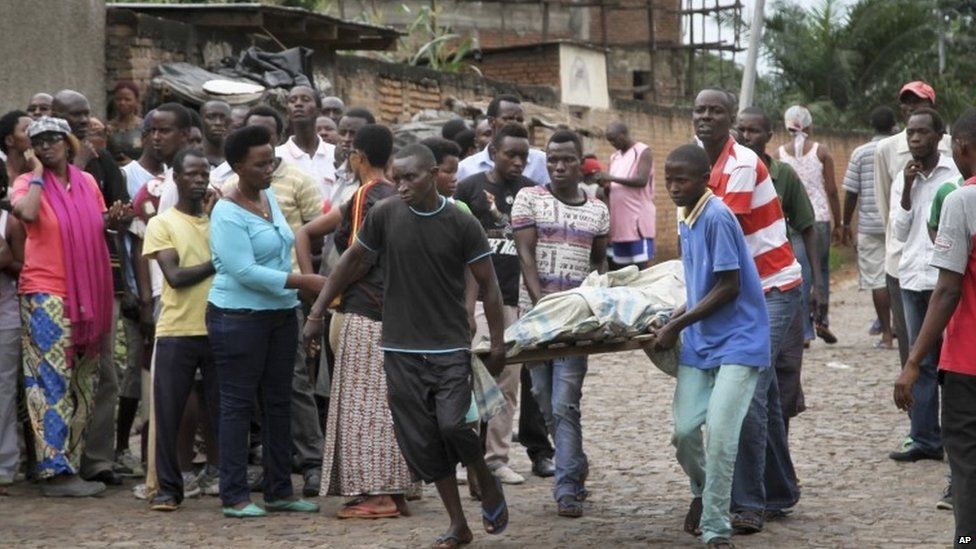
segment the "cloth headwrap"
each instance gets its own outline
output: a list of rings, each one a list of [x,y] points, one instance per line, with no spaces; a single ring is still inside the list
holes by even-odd
[[[103,214],[97,188],[86,181],[83,172],[70,164],[67,169],[70,192],[56,179],[52,170],[44,170],[43,196],[52,209],[58,222],[61,239],[67,293],[66,306],[71,326],[72,348],[68,350],[69,358],[79,354],[84,354],[86,349],[100,345],[102,336],[108,333],[111,328],[113,291],[108,251],[104,235]]]
[[[786,128],[794,137],[794,156],[798,158],[803,155],[803,149],[808,133],[805,132],[812,124],[812,116],[809,110],[805,107],[799,105],[795,105],[786,110],[784,117],[784,121]]]

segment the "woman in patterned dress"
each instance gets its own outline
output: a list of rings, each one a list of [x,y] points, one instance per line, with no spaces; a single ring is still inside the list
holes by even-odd
[[[91,416],[100,354],[104,349],[112,318],[112,278],[104,233],[106,206],[93,176],[69,164],[69,151],[77,145],[65,120],[43,117],[29,125],[28,132],[33,150],[33,171],[16,178],[11,195],[14,215],[23,222],[26,230],[25,258],[19,281],[23,330],[23,361],[27,402],[36,441],[38,476],[46,481],[42,489],[45,496],[90,496],[105,490],[104,483],[83,481],[78,475],[86,428]],[[108,223],[116,223],[124,214],[121,203],[115,203],[107,214]]]

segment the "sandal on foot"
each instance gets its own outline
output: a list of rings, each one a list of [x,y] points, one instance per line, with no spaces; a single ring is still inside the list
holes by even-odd
[[[742,511],[734,514],[731,521],[731,525],[735,534],[740,535],[748,535],[758,533],[763,530],[763,518],[761,514],[753,511]]]
[[[294,500],[280,500],[266,501],[265,505],[268,511],[275,512],[296,512],[315,513],[319,512],[320,508],[318,504],[301,499]]]
[[[708,541],[706,545],[706,549],[734,549],[734,545],[729,539],[721,537],[716,537]]]
[[[391,511],[379,511],[373,508],[360,504],[345,507],[337,512],[336,516],[340,519],[369,519],[390,518],[399,517],[401,514],[399,510],[395,509]]]
[[[817,324],[815,328],[816,335],[822,339],[825,343],[830,344],[836,344],[838,340],[837,338],[830,330],[826,325],[821,324]]]
[[[701,518],[703,511],[702,497],[697,497],[692,500],[684,521],[684,531],[692,535],[698,536],[702,534],[700,527]]]
[[[483,525],[487,534],[496,535],[503,533],[508,526],[509,516],[507,503],[504,497],[504,493],[499,479],[495,476],[494,481],[498,490],[502,495],[502,500],[495,509],[490,511],[482,505],[482,511]]]
[[[566,495],[561,497],[557,501],[557,513],[559,516],[571,518],[579,518],[583,516],[583,502],[576,497]]]
[[[456,534],[449,534],[437,537],[432,547],[434,549],[455,549],[461,545],[470,544],[473,540],[473,536],[469,530],[467,536]]]
[[[242,509],[237,509],[233,507],[223,507],[222,512],[225,517],[234,518],[252,518],[263,517],[267,515],[266,511],[253,503],[250,503]]]

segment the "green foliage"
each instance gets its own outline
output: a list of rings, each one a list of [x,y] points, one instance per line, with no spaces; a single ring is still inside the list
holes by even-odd
[[[971,54],[976,41],[972,3],[965,0],[861,0],[845,10],[837,0],[821,0],[816,6],[807,8],[781,0],[774,5],[764,33],[765,53],[775,70],[760,87],[756,103],[776,113],[795,103],[805,103],[812,111],[816,125],[839,128],[865,127],[868,113],[879,104],[897,107],[897,92],[906,81],[919,80],[929,82],[936,90],[938,107],[950,120],[976,101],[976,61]],[[939,60],[940,36],[944,45],[946,65],[940,73]]]
[[[438,23],[443,19],[443,8],[432,9],[428,6],[421,7],[415,14],[407,4],[400,4],[395,7],[412,18],[405,30],[406,35],[400,38],[397,50],[393,52],[359,52],[360,55],[382,59],[389,62],[421,65],[444,72],[460,72],[465,69],[478,70],[465,61],[465,57],[475,48],[475,43],[471,36],[464,37],[453,32],[451,28]],[[386,25],[385,11],[374,3],[371,8],[363,11],[358,15],[357,20],[367,24]]]

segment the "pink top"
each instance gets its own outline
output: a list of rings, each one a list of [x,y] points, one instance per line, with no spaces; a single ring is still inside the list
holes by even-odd
[[[654,238],[656,230],[656,208],[654,202],[654,175],[652,167],[647,185],[640,187],[632,187],[612,182],[609,195],[610,225],[610,242],[629,242]],[[639,160],[644,151],[649,149],[646,144],[638,142],[625,152],[615,151],[610,158],[608,171],[611,176],[634,178],[638,172]]]
[[[33,222],[24,224],[26,232],[25,258],[19,281],[18,290],[20,294],[41,293],[49,293],[67,299],[67,289],[63,251],[59,222],[51,206],[42,194],[38,218]],[[14,204],[28,194],[31,173],[20,175],[14,182],[11,200]],[[86,172],[81,172],[87,184],[91,185],[99,199],[102,211],[106,211],[103,197],[93,177]],[[69,197],[73,190],[67,189]]]

